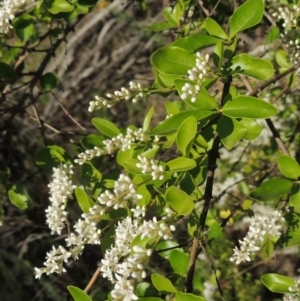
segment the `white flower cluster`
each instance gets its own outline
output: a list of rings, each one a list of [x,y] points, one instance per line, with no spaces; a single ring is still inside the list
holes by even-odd
[[[76,186],[72,184],[71,175],[73,174],[72,165],[63,165],[57,168],[53,168],[52,180],[48,186],[50,189],[50,195],[49,199],[51,204],[49,206],[45,211],[46,213],[46,222],[48,226],[51,230],[51,235],[56,233],[59,235],[61,234],[61,230],[64,229],[66,220],[67,213],[65,210],[67,203],[68,198],[70,197],[73,191]]]
[[[91,160],[96,157],[99,157],[106,154],[111,154],[115,151],[121,149],[124,151],[130,149],[132,145],[132,143],[137,142],[145,142],[151,139],[147,134],[142,128],[136,129],[127,128],[127,131],[125,135],[119,134],[115,137],[103,141],[104,145],[102,149],[96,145],[93,149],[86,150],[78,155],[74,162],[80,165],[84,164],[86,162]]]
[[[131,179],[127,176],[122,174],[118,177],[120,178],[115,182],[114,187],[114,191],[112,192],[108,190],[101,194],[98,198],[99,203],[106,206],[107,207],[113,207],[114,209],[123,208],[127,208],[128,206],[128,200],[131,199],[133,203],[142,198],[142,196],[136,193],[135,187]]]
[[[14,19],[16,14],[22,9],[25,7],[32,6],[37,1],[33,0],[4,0],[0,2],[0,34],[5,34],[9,32],[9,28],[13,28],[10,24],[10,22]]]
[[[239,240],[240,246],[239,250],[236,246],[234,249],[234,254],[229,260],[238,264],[245,261],[251,261],[250,255],[253,255],[259,251],[264,240],[267,237],[271,238],[280,236],[284,223],[284,219],[280,211],[275,210],[267,216],[260,215],[256,215],[251,218],[248,232],[246,236],[243,241]]]
[[[108,98],[98,97],[100,96],[95,96],[95,100],[90,102],[89,105],[88,111],[91,112],[98,110],[99,110],[103,107],[111,108],[113,106],[121,100],[123,99],[128,100],[132,98],[132,102],[135,103],[139,100],[144,98],[146,97],[146,93],[141,83],[136,83],[132,81],[129,84],[129,89],[124,87],[121,88],[120,91],[118,90],[113,93],[109,93],[105,96]]]
[[[172,238],[171,231],[175,230],[175,226],[169,226],[163,222],[158,222],[154,216],[153,221],[144,221],[140,227],[138,218],[133,220],[129,217],[128,217],[118,223],[115,236],[115,244],[111,249],[107,250],[104,257],[101,261],[100,269],[104,278],[108,278],[111,282],[116,284],[111,294],[114,299],[119,301],[124,300],[136,300],[137,298],[134,292],[136,284],[142,282],[146,275],[145,269],[152,254],[152,249],[148,249],[137,245],[131,247],[131,244],[135,237],[141,234],[141,238],[146,237],[152,237],[150,238],[160,237],[166,239]]]
[[[290,61],[294,64],[300,63],[300,47],[299,43],[300,29],[299,25],[300,11],[300,6],[295,4],[292,8],[286,7],[279,7],[277,12],[273,13],[273,17],[283,20],[284,34],[282,38],[285,44],[290,50]]]
[[[200,85],[197,84],[193,86],[193,85],[189,83],[185,83],[185,84],[182,89],[183,93],[181,96],[182,99],[184,100],[190,97],[191,97],[191,102],[195,102],[199,93],[200,93]]]
[[[151,174],[153,180],[158,180],[156,179],[162,180],[164,179],[164,175],[165,171],[163,166],[161,165],[157,165],[153,159],[150,160],[144,156],[138,155],[138,159],[139,163],[136,164],[137,167],[141,169],[143,174]]]
[[[193,81],[197,81],[196,82],[195,86],[189,83],[185,83],[185,84],[182,89],[183,93],[181,94],[181,98],[184,100],[190,97],[192,102],[195,102],[200,91],[202,82],[203,80],[210,70],[209,61],[209,56],[208,54],[204,55],[203,53],[197,52],[196,55],[197,56],[196,61],[195,67],[191,68],[193,69],[188,70],[188,74],[189,74],[188,78]]]

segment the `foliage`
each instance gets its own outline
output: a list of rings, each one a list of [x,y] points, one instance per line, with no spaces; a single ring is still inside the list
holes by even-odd
[[[284,300],[297,300],[300,294],[295,272],[273,269],[271,263],[263,269],[257,269],[257,264],[284,259],[289,247],[299,247],[300,207],[300,171],[299,96],[298,92],[300,55],[299,36],[300,7],[298,2],[282,3],[246,0],[239,6],[218,1],[179,0],[163,9],[164,20],[146,27],[158,36],[167,29],[171,34],[166,44],[153,50],[149,61],[154,79],[151,86],[130,79],[128,86],[102,96],[96,95],[85,110],[96,115],[90,120],[94,128],[90,134],[75,135],[67,145],[61,145],[45,134],[45,126],[59,135],[69,135],[69,131],[58,130],[39,115],[38,109],[53,97],[72,122],[84,130],[76,119],[85,118],[85,113],[73,118],[56,97],[63,94],[63,76],[50,67],[52,58],[62,54],[61,47],[72,31],[80,30],[81,22],[99,8],[104,15],[116,8],[120,1],[98,2],[93,0],[21,2],[14,0],[5,2],[0,7],[1,24],[0,73],[1,98],[5,120],[0,128],[5,133],[16,121],[19,114],[35,119],[39,125],[44,146],[40,145],[34,159],[40,171],[52,172],[49,202],[39,212],[39,226],[44,218],[53,235],[65,240],[58,243],[43,231],[31,239],[52,243],[51,251],[29,246],[30,235],[21,241],[20,257],[31,247],[35,258],[33,262],[44,266],[34,268],[35,275],[43,283],[47,283],[45,274],[63,274],[62,278],[55,278],[41,298],[37,292],[34,299],[45,300],[56,294],[55,279],[60,279],[75,301],[86,300],[164,300],[172,298],[179,301],[192,300],[251,300],[258,295],[271,301],[285,293]],[[26,216],[23,224],[29,223],[31,209],[42,205],[13,170],[6,166],[1,175],[1,196],[1,209],[14,208]],[[149,101],[155,96],[162,98],[135,119],[130,117],[127,123],[117,113],[115,121],[101,115],[101,109],[109,113],[131,100],[130,108],[142,108],[141,102]],[[84,290],[73,285],[67,275],[78,268],[84,280],[94,274]],[[36,282],[26,276],[34,263],[18,262],[23,284],[37,286]],[[11,234],[9,211],[3,215],[4,230]],[[92,266],[79,264],[86,253],[92,260]],[[9,270],[1,275],[8,284],[14,276]],[[146,0],[136,2],[142,12],[148,11]],[[103,277],[105,284],[96,286],[98,275]],[[32,154],[25,152],[24,166]],[[298,256],[294,255],[293,264],[297,266]],[[251,46],[254,35],[259,41]],[[28,113],[27,106],[32,108],[34,114]],[[10,103],[12,95],[18,100]],[[5,259],[10,263],[14,255]],[[9,298],[20,298],[17,293]],[[46,260],[40,260],[46,254]]]

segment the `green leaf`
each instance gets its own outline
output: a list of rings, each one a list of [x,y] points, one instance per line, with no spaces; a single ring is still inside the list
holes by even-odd
[[[92,301],[92,299],[82,290],[74,286],[67,286],[67,288],[74,300],[75,301]]]
[[[268,273],[270,274],[266,274],[262,275],[261,280],[262,282],[270,291],[280,293],[291,293],[289,289],[289,287],[294,287],[296,284],[295,280],[291,278],[281,275],[273,273]]]
[[[91,134],[81,139],[81,145],[85,148],[89,149],[93,149],[95,146],[102,147],[103,145],[103,136],[102,136],[95,134]]]
[[[13,185],[8,191],[8,196],[12,204],[13,204],[19,209],[23,211],[33,209],[34,205],[34,204],[31,198],[28,194],[24,186],[19,184],[15,184],[17,185]]]
[[[190,170],[196,167],[196,161],[195,161],[192,159],[180,157],[170,161],[167,163],[168,169],[168,171],[172,172],[172,173],[181,171],[185,171]]]
[[[288,54],[287,52],[283,50],[280,50],[276,52],[275,58],[278,65],[282,68],[287,69],[291,67],[291,62],[290,64]]]
[[[261,80],[265,80],[271,77],[274,73],[274,69],[272,64],[268,61],[263,59],[255,58],[245,53],[243,53],[233,57],[224,67],[226,73],[230,72],[232,74],[238,73],[239,74],[243,74],[256,79]]]
[[[180,126],[177,133],[177,146],[183,155],[183,156],[188,157],[192,144],[193,141],[197,132],[197,121],[194,116],[191,116],[184,120]]]
[[[176,114],[180,113],[180,106],[173,102],[166,101],[164,105],[167,113],[169,116],[174,115],[178,115]]]
[[[65,150],[60,147],[54,145],[52,146],[47,146],[47,147],[40,150],[36,155],[36,164],[45,170],[50,171],[52,171],[53,167],[56,167],[61,164],[70,164],[72,161],[70,157],[65,151]]]
[[[217,69],[220,70],[222,65],[223,60],[224,46],[223,41],[219,40],[216,45],[214,50],[213,57],[213,61]]]
[[[178,247],[179,250],[181,250],[177,242],[168,240],[169,241],[162,241],[157,245],[156,250],[158,254],[159,255],[164,258],[167,259],[169,259],[169,257],[172,251],[171,248]],[[161,251],[164,250],[166,251]]]
[[[299,213],[300,213],[300,184],[295,184],[297,185],[294,185],[291,191],[290,200],[290,205],[294,207],[294,212]]]
[[[150,31],[162,31],[174,28],[178,27],[176,26],[178,25],[171,24],[167,22],[158,22],[152,25],[147,27],[146,29]]]
[[[0,62],[0,79],[9,80],[15,80],[17,77],[15,70],[9,65],[3,62]]]
[[[170,263],[174,271],[179,274],[183,276],[186,275],[187,271],[188,271],[189,257],[187,254],[181,251],[177,250],[171,250],[169,258]]]
[[[92,207],[92,203],[89,198],[85,191],[82,188],[78,187],[76,188],[75,189],[75,195],[78,203],[83,212],[86,213],[90,211],[88,210]]]
[[[130,158],[124,162],[123,165],[125,169],[129,172],[133,174],[142,174],[142,170],[135,165],[139,162],[138,161],[137,159]]]
[[[43,75],[40,80],[40,84],[43,90],[47,91],[51,91],[53,89],[58,85],[59,81],[59,80],[56,74],[50,72]]]
[[[251,192],[250,197],[251,197],[260,201],[268,202],[269,201],[277,200],[282,196],[290,191],[294,183],[286,179],[271,179],[262,183],[260,187],[256,188],[255,190]]]
[[[102,174],[101,173],[91,162],[85,162],[82,166],[81,164],[80,174],[82,178],[86,181],[90,183],[100,182],[102,178]]]
[[[254,120],[246,118],[244,118],[239,121],[239,122],[246,127],[247,131],[248,132],[244,135],[243,139],[249,140],[253,140],[259,136],[262,130],[262,127]]]
[[[176,26],[180,25],[180,19],[182,15],[182,8],[183,10],[182,4],[178,1],[175,6],[171,7],[169,6],[164,9],[163,12],[164,17],[166,18],[169,23]]]
[[[237,143],[247,132],[247,131],[246,127],[236,120],[236,119],[225,116],[221,116],[217,124],[217,132],[218,132],[222,142],[227,149],[229,150],[233,148]]]
[[[164,74],[169,74],[186,75],[188,70],[194,67],[196,62],[196,55],[179,47],[169,46],[170,47],[165,47],[155,51],[151,57],[151,62],[155,69]]]
[[[143,127],[143,131],[146,132],[149,130],[151,121],[153,115],[154,109],[153,105],[148,112],[144,120]]]
[[[113,137],[117,136],[120,132],[120,131],[117,126],[113,123],[105,119],[99,118],[93,118],[92,120],[92,124],[94,125],[96,129],[103,133],[105,135],[109,137]]]
[[[31,37],[33,37],[37,35],[33,25],[33,17],[28,14],[22,14],[21,16],[13,20],[13,26],[15,30],[15,32],[19,39],[24,42],[28,41]]]
[[[154,273],[154,274],[151,275],[151,280],[155,288],[159,291],[172,293],[176,293],[177,291],[177,290],[173,285],[171,281],[165,277],[159,274]]]
[[[260,99],[254,97],[246,96],[240,96],[228,101],[221,110],[224,114],[230,117],[239,118],[268,118],[277,115],[277,109],[272,105]]]
[[[195,102],[192,102],[190,97],[184,100],[187,103],[192,107],[197,109],[206,110],[210,110],[217,109],[218,105],[216,99],[209,94],[204,86],[205,85],[202,85],[199,93]],[[185,83],[189,83],[193,85],[195,84],[195,82],[187,80],[181,79],[176,79],[174,82],[178,93],[180,95],[183,93],[182,89],[185,84]]]
[[[210,35],[218,37],[222,39],[228,39],[228,37],[226,33],[222,27],[214,20],[211,18],[207,18],[206,21],[206,28],[208,32]]]
[[[176,46],[184,49],[191,52],[198,51],[202,49],[207,48],[215,44],[216,44],[219,39],[208,35],[196,34],[194,35],[190,35],[184,38],[179,39],[174,42],[173,42],[171,46]]]
[[[268,43],[272,43],[273,42],[278,38],[279,38],[280,34],[280,31],[278,27],[276,26],[271,26],[271,27],[266,38],[266,42]]]
[[[174,211],[176,211],[178,215],[188,215],[194,208],[194,203],[192,199],[183,191],[174,186],[172,186],[167,189],[165,196],[165,199],[168,204],[172,207]]]
[[[217,114],[216,112],[212,112],[207,110],[201,110],[197,109],[199,110],[191,110],[182,112],[174,116],[169,117],[152,130],[150,134],[152,135],[156,135],[171,134],[177,131],[177,130],[181,124],[184,120],[193,115],[196,119],[198,121],[211,118]]]
[[[64,12],[71,12],[73,9],[74,8],[72,4],[65,0],[55,0],[51,1],[47,1],[45,2],[49,12],[53,14],[56,14]]]
[[[152,299],[151,296],[156,295],[157,295],[157,291],[154,287],[154,286],[147,282],[141,282],[143,283],[139,283],[137,286],[135,294],[139,297],[143,297],[150,296],[147,298],[139,298],[139,301],[142,299],[142,300],[147,299]],[[152,298],[155,299],[158,301],[162,301],[162,299],[156,297]],[[153,301],[155,301],[154,299]]]
[[[278,162],[277,160],[278,167],[280,171],[285,177],[293,179],[296,179],[300,177],[300,167],[298,163],[295,159],[288,155],[282,155],[278,157]]]
[[[254,26],[260,22],[263,16],[264,12],[264,4],[263,0],[248,0],[244,3],[236,10],[235,11],[230,20],[229,26],[230,28],[230,39],[232,38],[240,32],[248,28],[250,28]]]
[[[185,293],[179,292],[177,293],[176,293],[175,297],[175,301],[205,301],[205,299],[201,297],[188,293]]]

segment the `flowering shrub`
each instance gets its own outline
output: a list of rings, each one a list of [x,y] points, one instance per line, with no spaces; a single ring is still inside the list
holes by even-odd
[[[166,21],[154,24],[147,29],[159,32],[169,30],[178,34],[172,43],[155,51],[150,60],[155,78],[154,83],[145,88],[141,83],[130,81],[129,87],[94,98],[86,109],[91,113],[116,106],[122,101],[143,102],[156,93],[166,98],[164,105],[167,114],[157,123],[152,119],[156,106],[146,112],[142,128],[131,125],[123,129],[103,118],[93,117],[92,124],[100,132],[83,137],[73,157],[58,145],[49,145],[38,152],[36,162],[42,168],[52,171],[49,205],[45,212],[47,226],[53,235],[66,234],[65,241],[48,252],[43,267],[35,267],[35,275],[38,279],[50,274],[66,272],[66,265],[79,259],[87,245],[105,245],[102,249],[103,258],[99,264],[95,263],[96,276],[100,275],[112,284],[109,300],[179,300],[213,300],[206,288],[214,286],[213,294],[224,300],[236,300],[222,283],[223,272],[220,266],[224,265],[237,274],[238,265],[275,256],[277,250],[299,245],[300,211],[300,180],[299,151],[299,111],[291,109],[291,116],[284,116],[283,100],[277,100],[285,93],[297,102],[299,50],[299,2],[278,7],[273,3],[266,6],[262,0],[247,0],[232,12],[228,18],[215,18],[214,11],[220,3],[213,7],[202,1],[210,9],[205,16],[199,10],[197,1],[180,0],[163,10]],[[1,39],[5,40],[10,30],[15,30],[22,43],[35,43],[37,33],[32,26],[32,17],[49,22],[61,17],[70,22],[80,14],[87,14],[97,2],[57,0],[50,4],[46,1],[23,3],[8,0],[1,3],[0,31],[4,34]],[[285,300],[296,300],[299,296],[298,280],[275,273],[261,274],[261,282],[271,291],[285,294]],[[243,50],[240,36],[264,25],[268,33],[265,42],[269,53],[256,55]],[[223,239],[230,240],[234,226],[248,224],[248,231],[229,254],[225,252],[219,262],[211,259],[210,250]],[[248,160],[260,159],[264,127],[266,123],[278,150],[270,152],[264,168],[253,163],[248,169],[243,168],[243,155],[248,154]],[[43,74],[44,66],[29,84],[31,90],[39,83],[44,92],[56,89],[59,77],[54,72]],[[21,209],[28,209],[29,195],[15,184],[8,192],[11,202]],[[203,286],[196,278],[197,266],[201,260],[201,254],[209,262],[211,269]],[[0,76],[5,83],[17,79],[17,73],[10,63],[2,60]],[[87,293],[96,280],[94,276],[85,291],[73,286],[67,287],[75,301],[91,300]],[[68,210],[74,198],[81,209],[79,218],[69,226]],[[96,160],[109,156],[115,161],[109,174],[103,174]],[[152,260],[157,254],[170,263],[170,279]],[[37,4],[27,15],[20,12],[22,5]],[[266,27],[263,16],[268,16],[273,26]],[[286,118],[292,124],[293,132],[284,124]],[[240,170],[234,170],[236,163],[229,162],[232,158],[239,164]],[[235,180],[229,177],[235,171]]]

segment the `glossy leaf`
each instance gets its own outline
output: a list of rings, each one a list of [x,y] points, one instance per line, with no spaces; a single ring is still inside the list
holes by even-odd
[[[186,75],[188,70],[194,68],[196,61],[196,55],[190,52],[178,47],[171,46],[169,47],[165,47],[155,51],[151,57],[151,62],[155,69],[164,74],[169,74]]]
[[[179,250],[183,250],[182,249],[178,247],[178,243],[174,241],[169,240],[165,241],[163,239],[157,246],[156,250],[158,254],[159,255],[164,258],[167,259],[168,259],[172,251],[172,249],[170,248],[177,247],[179,248]],[[167,250],[165,251],[160,251],[162,250]]]
[[[59,81],[59,80],[56,74],[50,72],[45,74],[41,77],[40,82],[41,88],[46,91],[50,91],[56,87],[58,85]]]
[[[264,274],[261,278],[262,283],[267,287],[270,291],[280,293],[291,293],[288,287],[292,287],[296,285],[295,280],[289,277],[288,277],[274,273],[270,273],[268,274]]]
[[[40,150],[36,155],[36,164],[45,170],[50,171],[52,171],[53,167],[56,167],[61,164],[68,164],[72,162],[70,157],[69,156],[65,151],[65,150],[60,147],[54,145],[52,146],[48,146],[45,148]]]
[[[28,41],[30,38],[36,36],[36,33],[33,24],[33,17],[28,14],[22,14],[21,16],[16,18],[13,22],[13,26],[15,30],[15,32],[19,39],[24,42]]]
[[[154,287],[154,286],[149,283],[145,282],[141,282],[143,283],[139,283],[137,286],[135,294],[139,297],[145,297],[149,296],[151,297],[145,298],[139,298],[139,300],[151,299],[152,300],[151,296],[152,296],[157,295],[157,291]],[[162,301],[162,299],[155,297],[153,297],[154,300],[152,301],[157,300]]]
[[[254,26],[260,22],[263,16],[264,12],[264,4],[263,0],[248,0],[240,6],[233,14],[230,20],[229,26],[230,28],[230,38],[232,38],[240,32],[248,28],[250,28]]]
[[[224,51],[223,50],[224,48],[223,41],[219,40],[216,45],[214,51],[213,56],[213,60],[214,64],[218,70],[220,70],[222,65],[223,59],[223,55]]]
[[[176,293],[175,297],[175,301],[204,301],[206,300],[202,297],[197,296],[189,293],[185,293],[180,292]]]
[[[270,201],[277,200],[282,196],[290,191],[294,183],[286,179],[271,179],[262,183],[260,187],[256,188],[255,190],[251,192],[250,196],[255,199],[266,202]]]
[[[262,128],[255,120],[246,118],[244,118],[239,121],[242,125],[244,125],[247,130],[247,132],[243,137],[243,139],[249,140],[253,140],[259,136],[262,130]]]
[[[300,167],[298,163],[295,159],[288,155],[282,155],[278,157],[278,162],[277,160],[278,167],[281,172],[285,177],[293,179],[296,179],[300,177]]]
[[[90,183],[100,182],[102,178],[102,174],[101,173],[91,162],[85,162],[85,163],[81,165],[80,172],[81,177],[85,180]]]
[[[197,121],[194,116],[191,116],[184,120],[180,126],[177,133],[177,146],[183,155],[183,156],[187,157],[189,154],[190,148],[192,147],[192,143],[194,139],[197,132]]]
[[[177,291],[177,290],[173,285],[171,281],[165,277],[159,274],[155,274],[155,273],[151,275],[151,280],[155,288],[159,291],[172,293],[176,293]]]
[[[195,161],[192,159],[180,157],[177,158],[172,160],[171,160],[167,163],[168,169],[168,171],[175,172],[182,171],[186,171],[194,168],[195,166],[196,168],[196,161]]]
[[[283,50],[278,50],[280,51],[277,51],[275,56],[276,62],[281,68],[286,69],[290,68],[291,66],[291,62],[290,64],[288,54],[287,52]]]
[[[243,53],[233,57],[227,64],[225,67],[226,72],[230,72],[231,74],[235,74],[235,73],[247,75],[247,76],[252,77],[259,80],[265,80],[271,77],[274,73],[274,69],[272,64],[268,61],[263,59],[255,58],[245,53]]]
[[[219,39],[218,38],[207,35],[200,34],[196,34],[194,35],[190,35],[184,38],[179,39],[172,43],[172,46],[176,46],[184,49],[191,52],[198,51],[202,49],[207,48],[215,44],[216,44]]]
[[[103,145],[103,136],[102,136],[95,134],[91,134],[85,137],[81,140],[81,145],[85,148],[89,149],[93,149],[95,146],[102,147]]]
[[[246,96],[239,96],[227,102],[224,106],[221,111],[226,115],[230,117],[239,118],[268,118],[277,115],[277,109],[272,105],[260,99],[254,97]]]
[[[151,121],[153,115],[154,109],[153,105],[148,112],[144,120],[143,125],[143,131],[146,132],[149,130]]]
[[[187,103],[192,107],[197,109],[206,110],[210,110],[217,109],[218,105],[216,99],[209,94],[204,86],[202,85],[199,93],[195,102],[191,102],[191,97],[184,100]],[[191,83],[193,86],[194,82],[192,81],[181,79],[176,79],[174,83],[178,93],[179,95],[183,94],[182,89],[186,82],[187,83]]]
[[[300,184],[295,184],[297,185],[294,185],[291,191],[290,198],[290,205],[294,207],[294,212],[299,213],[300,213]]]
[[[171,134],[177,131],[177,130],[181,124],[184,120],[191,116],[195,117],[197,121],[203,120],[216,115],[216,112],[212,112],[207,110],[201,110],[197,109],[199,110],[191,110],[182,112],[174,116],[172,116],[162,122],[156,127],[152,130],[150,134],[153,135]]]
[[[222,27],[214,20],[211,18],[207,18],[206,21],[206,29],[210,35],[218,37],[222,39],[228,39],[228,37],[226,33]]]
[[[169,260],[172,267],[175,273],[177,273],[181,275],[186,275],[187,271],[188,271],[189,257],[187,254],[181,251],[177,250],[172,250],[170,253]]]
[[[45,2],[49,12],[53,14],[56,14],[64,12],[71,12],[73,9],[74,8],[72,4],[69,2],[65,0],[53,0],[55,1],[51,1]]]
[[[218,132],[222,142],[227,149],[232,149],[237,143],[247,132],[247,130],[245,126],[239,122],[234,118],[232,118],[225,116],[220,116],[222,117],[218,120],[217,127],[217,132]]]
[[[180,25],[180,19],[182,15],[182,8],[183,10],[181,3],[178,1],[175,6],[171,7],[169,6],[164,9],[163,12],[164,17],[166,18],[169,23],[177,26]]]
[[[31,198],[28,194],[24,186],[20,184],[15,184],[17,185],[13,185],[8,191],[8,196],[12,204],[13,204],[19,209],[23,211],[32,209],[34,207],[33,203],[34,204]]]
[[[92,120],[92,124],[101,132],[105,135],[109,137],[113,137],[117,136],[120,132],[120,131],[117,126],[113,123],[105,119],[99,118],[93,118]]]
[[[266,38],[266,42],[268,43],[272,43],[273,42],[278,38],[279,38],[280,34],[280,31],[278,27],[276,26],[271,26],[271,27]]]
[[[9,80],[13,80],[17,78],[17,76],[15,70],[9,65],[3,62],[0,62],[0,79]]]
[[[82,290],[77,287],[73,286],[67,286],[67,288],[74,300],[75,301],[92,301],[92,299]]]
[[[167,189],[165,196],[165,199],[167,203],[171,206],[173,210],[177,212],[178,215],[186,215],[190,213],[194,208],[194,203],[192,199],[183,191],[174,186],[172,186]]]
[[[73,191],[75,191],[75,195],[78,203],[83,212],[85,213],[89,212],[89,210],[92,206],[92,205],[87,194],[86,193],[82,188],[78,187]]]

